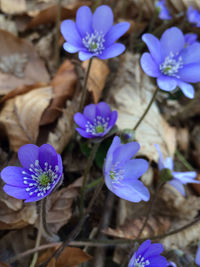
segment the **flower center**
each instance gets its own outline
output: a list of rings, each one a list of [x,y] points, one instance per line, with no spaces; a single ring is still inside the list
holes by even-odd
[[[86,32],[86,36],[82,39],[82,41],[84,45],[88,50],[96,55],[102,54],[103,49],[104,51],[104,47],[103,43],[105,42],[104,36],[103,34],[96,31],[95,32],[91,34],[87,33]]]
[[[166,75],[171,76],[178,78],[180,77],[177,74],[180,68],[181,69],[183,66],[183,60],[181,56],[174,55],[173,52],[170,52],[170,55],[166,57],[164,61],[159,67],[161,72]]]
[[[123,168],[121,167],[119,162],[116,162],[112,167],[109,173],[109,175],[112,181],[112,183],[120,183],[120,181],[124,178],[124,174],[125,172]]]
[[[26,190],[29,194],[31,197],[33,194],[37,194],[37,197],[44,196],[44,195],[55,183],[59,175],[56,173],[59,171],[59,167],[56,165],[54,169],[55,170],[52,170],[52,166],[47,163],[49,162],[44,162],[44,168],[41,168],[37,159],[34,164],[30,164],[30,168],[27,171],[23,170],[22,173],[24,175],[23,179],[23,183],[27,186]]]
[[[134,263],[134,267],[143,267],[151,265],[150,264],[149,260],[145,260],[145,258],[140,255],[139,256],[135,261]]]
[[[86,131],[87,133],[91,133],[93,135],[97,135],[101,133],[105,132],[106,128],[107,129],[110,118],[109,117],[105,118],[100,116],[97,116],[94,120],[92,124],[90,121],[87,121],[86,126],[85,124]]]

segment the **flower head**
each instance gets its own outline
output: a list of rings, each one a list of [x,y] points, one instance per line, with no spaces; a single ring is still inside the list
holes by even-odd
[[[159,145],[156,144],[155,146],[159,154],[159,157],[158,166],[161,173],[168,173],[168,176],[171,176],[171,180],[169,181],[169,185],[170,184],[174,187],[184,196],[185,196],[185,192],[183,184],[192,183],[200,183],[200,181],[194,180],[197,175],[198,174],[194,171],[186,172],[177,172],[173,170],[173,161],[171,157],[167,157],[164,161],[162,154],[160,150]]]
[[[144,174],[148,168],[148,162],[143,159],[131,159],[136,154],[140,147],[140,145],[136,142],[132,142],[125,144],[121,144],[120,138],[117,135],[113,140],[113,141],[107,153],[104,166],[104,172],[105,182],[108,189],[121,198],[133,202],[138,202],[142,200],[147,201],[149,200],[149,192],[148,190],[138,178]]]
[[[5,168],[1,171],[1,177],[6,184],[3,189],[9,195],[15,198],[25,200],[25,202],[31,202],[40,200],[44,198],[51,193],[60,180],[62,176],[63,169],[61,156],[57,154],[54,148],[50,144],[45,144],[40,147],[32,144],[28,144],[21,147],[18,151],[18,157],[22,167],[9,166]]]
[[[179,87],[187,97],[192,98],[194,97],[194,87],[189,83],[195,83],[200,81],[200,43],[195,43],[186,47],[185,46],[185,39],[183,34],[181,30],[176,27],[172,27],[164,32],[160,40],[157,39],[154,35],[150,34],[145,34],[141,37],[148,47],[150,53],[144,53],[141,58],[141,65],[145,73],[150,76],[157,78],[157,84],[160,89],[167,91],[173,91],[177,87]]]
[[[155,6],[156,10],[158,11],[158,15],[160,19],[165,20],[170,20],[172,18],[170,14],[168,9],[167,8],[165,4],[165,0],[159,0],[161,1],[156,1]]]
[[[199,266],[200,266],[200,242],[199,242],[197,251],[195,259],[195,263]]]
[[[200,12],[192,7],[193,6],[190,6],[187,11],[187,17],[188,21],[194,25],[194,26],[199,27],[200,27]]]
[[[80,7],[77,12],[76,17],[76,23],[71,20],[64,20],[61,24],[61,31],[66,41],[63,46],[66,51],[70,53],[74,53],[79,52],[79,59],[84,61],[92,57],[97,57],[101,59],[106,59],[114,57],[119,55],[125,51],[125,45],[118,43],[114,43],[129,29],[130,25],[128,22],[122,22],[117,24],[113,26],[113,15],[112,11],[110,7],[106,5],[102,5],[97,8],[93,15],[89,7],[85,6]]]
[[[160,255],[163,251],[163,247],[162,244],[158,243],[151,244],[151,240],[146,240],[141,244],[139,248],[133,255],[129,263],[128,267],[167,267],[167,262],[166,258]]]
[[[111,110],[108,104],[104,102],[101,102],[97,104],[91,104],[87,105],[84,109],[83,114],[79,112],[74,115],[74,120],[76,123],[80,128],[76,128],[80,135],[86,138],[100,138],[106,135],[114,126],[116,122],[117,118],[117,111],[111,111]]]
[[[198,43],[197,38],[198,40],[198,35],[194,33],[189,33],[184,35],[185,43],[185,47],[186,47],[195,43]]]

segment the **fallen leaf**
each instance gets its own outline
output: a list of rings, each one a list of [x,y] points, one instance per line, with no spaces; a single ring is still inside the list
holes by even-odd
[[[11,266],[3,262],[0,262],[0,267],[11,267]]]
[[[70,60],[66,60],[60,67],[55,75],[55,76],[51,82],[51,86],[53,87],[53,97],[52,101],[49,106],[44,112],[41,119],[40,124],[41,125],[43,125],[51,123],[59,116],[61,112],[57,109],[59,109],[63,108],[65,103],[67,99],[71,99],[75,91],[78,79],[74,64],[72,64]]]
[[[130,53],[126,53],[123,58],[123,62],[120,67],[120,75],[117,75],[110,90],[110,98],[109,102],[113,103],[112,108],[118,112],[118,117],[117,124],[120,130],[129,128],[129,129],[133,128],[140,118],[150,101],[153,93],[156,89],[155,86],[150,79],[141,69],[139,63],[139,55],[133,55]],[[159,144],[159,145],[164,157],[173,156],[176,146],[176,130],[167,123],[161,115],[155,101],[146,116],[135,132],[136,140],[140,143],[141,147],[139,154],[147,156],[149,160],[158,161],[158,154],[153,144]]]
[[[12,15],[20,14],[26,11],[27,7],[26,4],[26,0],[0,0],[0,8],[4,13]]]
[[[47,267],[76,267],[80,264],[88,261],[92,259],[92,256],[91,256],[79,248],[71,247],[66,247],[60,255],[57,260],[54,258],[48,263]],[[42,254],[41,255],[38,260],[38,265],[43,263],[44,262],[55,252],[58,247],[56,248],[51,248],[46,251]]]
[[[88,87],[88,91],[91,92],[93,97],[94,103],[98,103],[100,98],[101,98],[102,90],[104,89],[105,83],[110,71],[109,72],[109,68],[106,62],[96,58],[94,58],[92,62],[90,73],[89,72],[89,77],[87,87]],[[86,71],[88,67],[89,61],[84,61],[82,64],[83,67],[85,71]]]
[[[39,131],[39,127],[40,121],[42,114],[47,107],[49,103],[52,96],[52,87],[45,87],[39,88],[31,91],[25,94],[17,96],[14,98],[8,100],[3,108],[0,113],[0,122],[5,128],[7,132],[11,148],[13,151],[17,152],[20,147],[25,144],[30,143],[36,143]]]
[[[50,132],[47,141],[47,143],[51,144],[56,150],[57,152],[61,154],[64,149],[73,136],[74,130],[75,129],[73,125],[74,125],[73,117],[75,112],[77,111],[77,104],[75,100],[72,101],[72,102],[68,100],[67,103],[67,107],[63,110],[63,114],[59,119],[55,128],[53,132]]]
[[[7,93],[15,88],[33,84],[37,82],[49,82],[49,75],[47,71],[43,62],[35,51],[33,45],[27,41],[19,38],[8,32],[0,30],[0,41],[1,45],[0,56],[0,94],[2,95]]]
[[[72,205],[74,200],[79,194],[80,188],[82,184],[82,178],[78,179],[72,184],[60,190],[56,191],[49,196],[49,201],[48,205],[49,207],[49,211],[47,215],[47,221],[49,225],[49,226],[54,233],[57,233],[60,228],[68,222],[72,215]]]
[[[120,226],[115,229],[109,228],[102,232],[110,236],[118,238],[124,238],[134,240],[137,236],[138,235],[143,224],[145,219],[145,217],[141,217],[143,218],[131,219],[133,220],[127,220],[124,224]],[[141,233],[141,238],[145,238],[150,236],[162,234],[166,232],[167,232],[171,225],[169,217],[166,217],[156,216],[154,217],[150,217],[145,228],[144,229],[142,235]]]

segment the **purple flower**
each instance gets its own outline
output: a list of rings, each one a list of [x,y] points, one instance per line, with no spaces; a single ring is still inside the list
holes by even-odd
[[[188,98],[194,98],[194,87],[189,83],[195,83],[200,81],[200,43],[195,43],[185,48],[185,39],[183,34],[181,30],[176,27],[172,27],[164,32],[160,40],[157,39],[154,35],[150,34],[145,34],[141,37],[148,47],[150,53],[144,53],[141,58],[141,65],[145,73],[150,76],[157,78],[157,84],[159,88],[165,91],[172,91],[178,86]]]
[[[187,11],[187,17],[188,21],[194,25],[194,26],[199,27],[200,27],[200,12],[192,7],[193,6],[190,6]]]
[[[158,12],[159,16],[160,19],[165,20],[170,20],[172,18],[165,4],[165,0],[161,0],[159,1],[158,1],[155,3],[155,7]]]
[[[28,144],[21,147],[18,151],[18,157],[22,167],[9,166],[5,168],[1,171],[1,177],[6,184],[3,189],[9,195],[15,198],[25,200],[25,202],[32,202],[40,200],[44,198],[49,195],[61,179],[63,170],[62,161],[61,157],[51,145],[45,144],[40,147],[32,144]]]
[[[148,168],[148,162],[143,159],[131,159],[136,154],[140,147],[140,145],[136,142],[132,142],[125,144],[121,144],[120,139],[117,135],[113,140],[113,141],[107,153],[104,166],[104,172],[105,182],[108,189],[121,198],[133,202],[138,202],[142,200],[147,201],[149,200],[150,196],[148,189],[144,186],[142,182],[137,179],[144,174]]]
[[[200,266],[200,242],[199,242],[197,251],[195,259],[195,263],[199,266]]]
[[[163,247],[162,244],[158,243],[151,244],[151,240],[146,240],[141,244],[139,248],[133,255],[129,263],[128,267],[167,267],[167,262],[166,258],[160,255],[163,251]]]
[[[80,128],[76,128],[80,135],[86,138],[100,138],[106,135],[114,126],[116,122],[117,118],[117,111],[111,111],[110,107],[107,103],[103,102],[101,102],[97,104],[91,104],[87,105],[84,109],[83,114],[79,112],[74,115],[74,120],[76,123]]]
[[[174,262],[170,261],[167,263],[167,267],[177,267],[177,266]]]
[[[113,26],[113,15],[112,11],[110,7],[105,5],[97,7],[93,15],[89,7],[85,6],[80,7],[77,12],[76,17],[76,23],[71,20],[66,20],[61,23],[61,31],[66,41],[63,46],[66,51],[70,53],[74,53],[79,52],[79,59],[84,61],[92,57],[97,57],[101,59],[106,59],[114,57],[119,55],[124,52],[125,48],[124,44],[118,43],[114,43],[129,29],[130,25],[128,22],[122,22],[117,24]]]
[[[198,36],[198,35],[194,33],[189,33],[184,35],[185,43],[185,47],[186,47],[195,43],[199,43],[197,42]]]
[[[200,183],[200,181],[194,180],[197,175],[198,174],[194,171],[186,172],[179,172],[173,171],[173,161],[171,157],[167,157],[164,161],[162,154],[160,150],[159,145],[156,144],[155,146],[159,154],[159,158],[158,165],[160,171],[165,170],[167,170],[168,175],[172,178],[170,182],[169,180],[169,184],[170,184],[176,188],[183,196],[185,196],[185,192],[183,184],[192,183]]]

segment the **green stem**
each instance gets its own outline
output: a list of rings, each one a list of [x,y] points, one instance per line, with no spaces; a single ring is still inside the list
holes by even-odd
[[[80,218],[84,217],[83,216],[84,203],[84,199],[86,187],[87,182],[88,178],[88,175],[89,173],[94,159],[97,151],[100,144],[101,143],[95,143],[93,147],[89,157],[87,163],[84,174],[83,179],[83,181],[80,194]]]
[[[42,205],[40,202],[39,218],[39,227],[38,231],[35,245],[35,249],[37,249],[39,246],[41,241],[42,233],[42,223],[43,225],[42,221],[43,217],[42,216]],[[33,256],[32,260],[30,264],[30,267],[34,267],[36,264],[38,257],[38,251],[36,251]]]
[[[87,84],[88,80],[91,67],[92,63],[92,59],[94,58],[90,58],[87,70],[85,75],[83,88],[82,93],[81,99],[78,111],[81,112],[82,112],[85,102],[87,91]]]
[[[194,171],[194,169],[191,164],[187,161],[180,151],[176,150],[176,152],[175,153],[178,158],[186,168],[190,171]]]
[[[158,90],[159,92],[159,87],[156,87],[156,90],[155,90],[150,102],[149,103],[143,114],[134,127],[133,130],[136,131],[136,130],[143,120],[151,107],[156,97]]]
[[[57,67],[59,66],[60,58],[60,49],[59,44],[60,32],[60,28],[61,12],[61,4],[62,0],[57,0],[57,9],[56,24],[56,28],[55,45],[55,66]]]
[[[86,187],[88,190],[93,189],[91,188],[95,187],[103,181],[103,177],[101,177],[97,179],[88,184]]]

